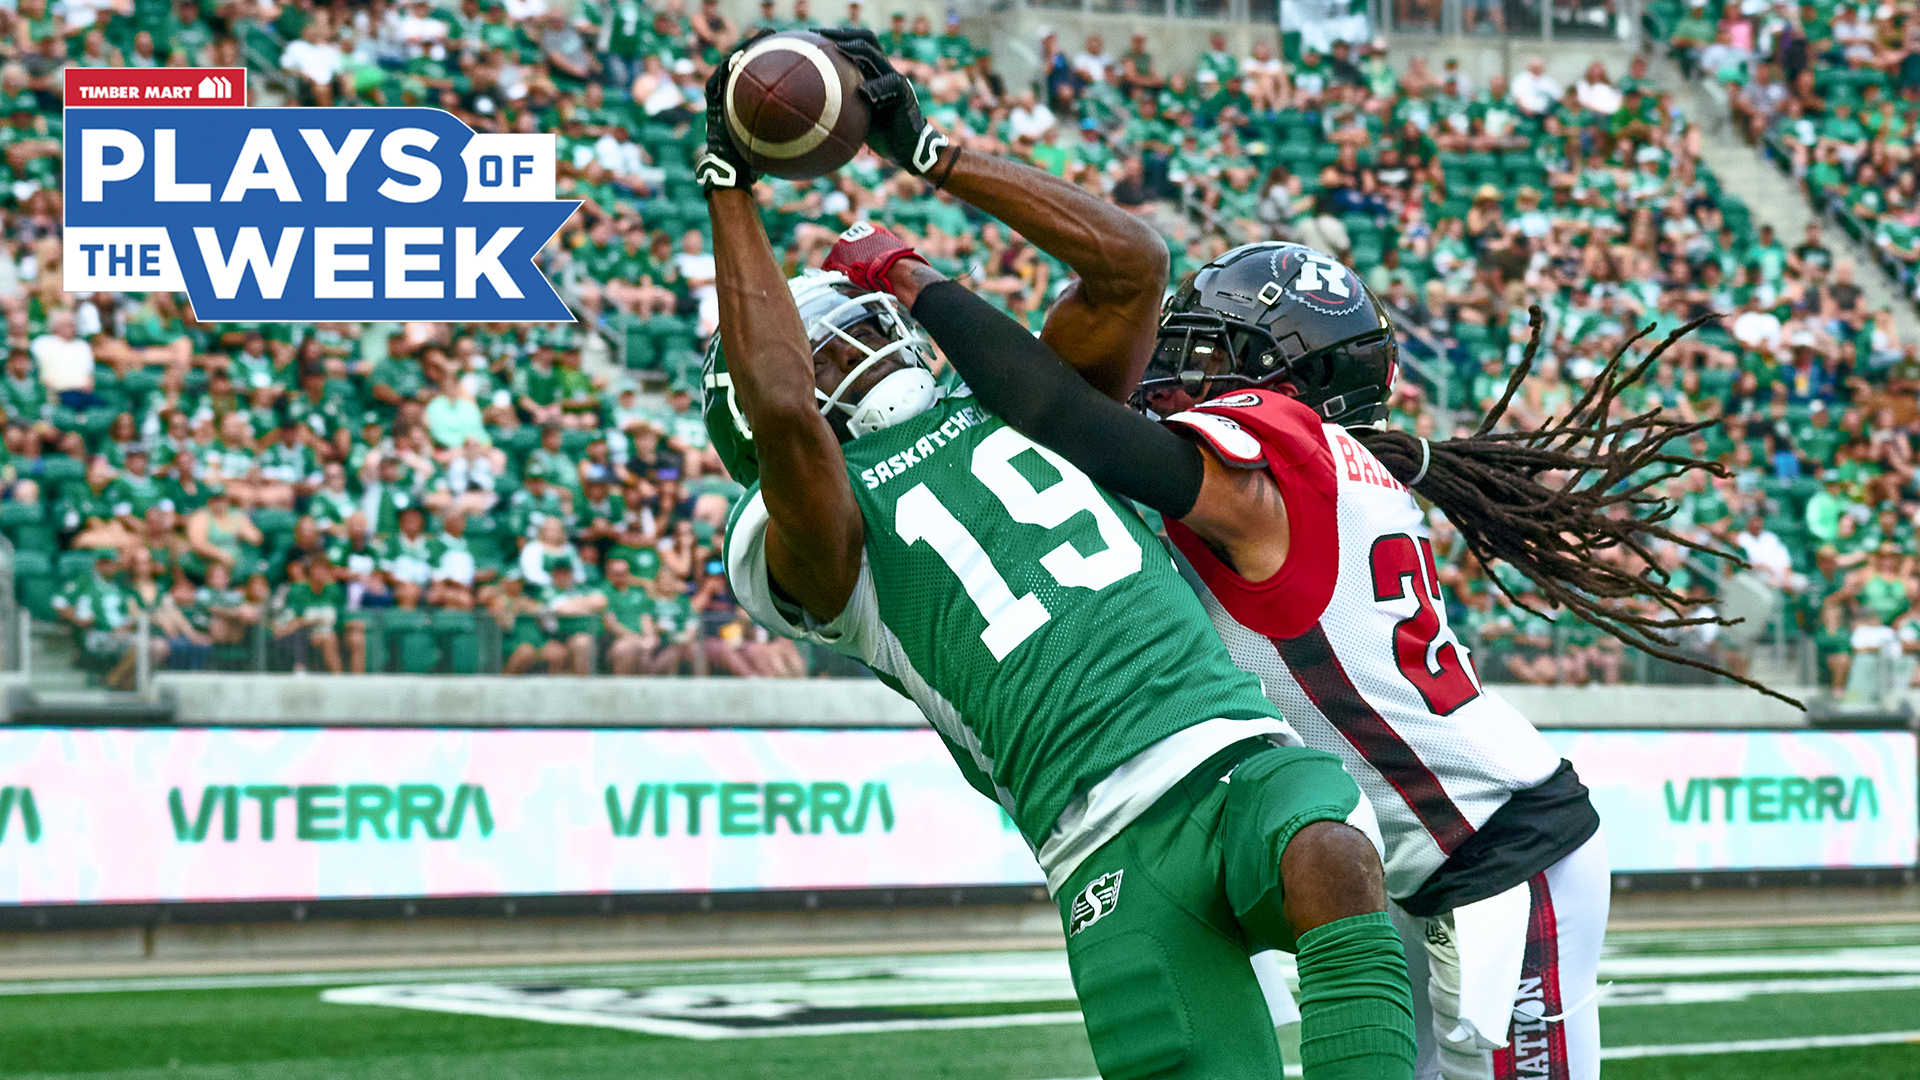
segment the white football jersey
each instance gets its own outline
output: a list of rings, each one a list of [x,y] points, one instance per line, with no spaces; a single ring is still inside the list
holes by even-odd
[[[1386,847],[1386,891],[1396,899],[1411,895],[1516,792],[1539,785],[1559,768],[1560,756],[1514,707],[1482,686],[1467,651],[1449,628],[1425,517],[1410,494],[1358,441],[1296,400],[1273,392],[1255,391],[1221,397],[1168,419],[1192,429],[1229,465],[1267,468],[1280,484],[1289,516],[1290,551],[1281,572],[1263,582],[1246,583],[1179,522],[1167,523],[1182,566],[1238,666],[1261,677],[1267,695],[1308,745],[1339,755],[1374,805]]]

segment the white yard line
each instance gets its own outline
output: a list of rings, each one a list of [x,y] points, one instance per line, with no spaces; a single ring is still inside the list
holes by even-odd
[[[1729,1053],[1774,1052],[1813,1049],[1827,1049],[1908,1043],[1920,1043],[1920,1031],[1907,1031],[1838,1036],[1819,1036],[1787,1039],[1747,1040],[1709,1043],[1657,1045],[1607,1048],[1602,1051],[1602,1059],[1614,1059],[1717,1055]],[[1286,1077],[1302,1077],[1301,1066],[1287,1065]],[[1072,1080],[1102,1080],[1098,1076]]]
[[[1603,1048],[1602,1059],[1612,1059],[1685,1056],[1703,1056],[1733,1053],[1768,1052],[1855,1047],[1909,1043],[1920,1044],[1920,1031],[1904,1031],[1860,1034],[1771,1039],[1745,1040],[1688,1044],[1670,1044],[1630,1047]]]
[[[47,980],[0,980],[0,997],[56,994],[243,989],[389,983],[468,981],[529,981],[575,979],[614,980],[629,978],[721,976],[750,972],[798,972],[831,967],[867,970],[909,963],[977,963],[1064,962],[1064,951],[907,953],[863,956],[818,955],[792,958],[780,957],[643,962],[424,967],[267,973],[113,977]]]
[[[1083,1016],[1077,1011],[990,1015],[967,1017],[816,1024],[800,1027],[734,1028],[657,1016],[619,1015],[574,1009],[543,1008],[537,1005],[446,997],[414,998],[383,993],[386,988],[377,986],[326,990],[321,998],[331,1003],[375,1005],[444,1013],[454,1013],[575,1026],[605,1028],[702,1040],[862,1034],[1081,1023]]]

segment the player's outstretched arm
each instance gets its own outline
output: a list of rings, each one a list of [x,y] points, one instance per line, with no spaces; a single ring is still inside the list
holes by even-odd
[[[753,175],[729,138],[724,117],[716,115],[721,97],[717,83],[709,82],[708,150],[696,165],[696,176],[706,189],[714,236],[720,336],[737,400],[753,432],[761,469],[761,490],[769,518],[765,548],[768,573],[775,583],[817,619],[831,620],[843,611],[857,580],[864,540],[863,525],[837,437],[816,404],[814,362],[803,324],[764,231],[751,190]],[[724,63],[714,79],[723,79]]]
[[[1100,392],[1120,402],[1130,397],[1152,355],[1168,271],[1168,252],[1162,236],[1131,213],[1045,171],[1018,162],[949,148],[944,154],[959,156],[944,186],[947,191],[1009,225],[1028,240],[1068,265],[1076,276],[1050,310],[1040,337]]]
[[[892,69],[872,32],[862,30],[825,30],[866,77],[860,92],[873,109],[869,143],[884,156],[1006,224],[1070,268],[1077,276],[1049,314],[1041,338],[1102,393],[1119,401],[1127,400],[1150,358],[1168,274],[1168,249],[1159,234],[1133,215],[1045,171],[1001,158],[962,151],[923,119],[910,81]]]
[[[1266,469],[1230,467],[1208,450],[1096,391],[1042,340],[959,284],[936,272],[887,230],[877,228],[836,244],[826,263],[866,287],[890,288],[929,333],[983,405],[1027,437],[1061,454],[1102,487],[1179,520],[1219,550],[1242,576],[1258,582],[1278,571],[1288,554],[1289,534],[1285,503]]]

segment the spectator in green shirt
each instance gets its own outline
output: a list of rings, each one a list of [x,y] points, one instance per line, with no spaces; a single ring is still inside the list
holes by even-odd
[[[424,401],[431,394],[431,385],[419,362],[411,357],[390,355],[375,366],[369,376],[371,394],[377,401],[390,408],[397,408],[406,400]]]
[[[610,638],[607,653],[609,667],[615,675],[652,674],[653,661],[661,643],[652,616],[655,601],[646,583],[633,575],[627,560],[611,557],[606,564],[606,582],[602,590],[606,603],[604,626]]]
[[[929,74],[938,68],[941,53],[939,41],[933,34],[930,21],[925,14],[914,16],[907,44],[907,56]]]
[[[1031,151],[1030,156],[1034,165],[1057,176],[1067,177],[1078,163],[1077,155],[1072,147],[1060,145],[1058,124],[1047,127],[1039,134],[1038,141]]]
[[[1825,401],[1815,399],[1808,404],[1808,418],[1794,433],[1794,442],[1801,455],[1810,466],[1809,471],[1816,473],[1834,466],[1838,449],[1847,439],[1847,435],[1835,425],[1833,416]]]
[[[542,344],[533,351],[530,357],[516,365],[513,377],[512,396],[526,422],[541,425],[557,423],[562,419],[563,411],[559,398],[559,378],[555,368],[554,348],[549,344]]]
[[[945,32],[935,40],[936,59],[952,60],[954,69],[964,68],[972,63],[974,56],[974,48],[970,38],[959,31],[960,17],[957,11],[949,10],[945,24]]]
[[[322,554],[312,565],[306,560],[291,561],[286,568],[287,581],[276,609],[272,635],[291,653],[294,674],[306,673],[309,651],[318,651],[328,672],[339,675],[344,670],[337,630],[345,604],[344,590],[333,579],[332,569]]]
[[[464,447],[471,440],[486,446],[492,445],[481,411],[471,392],[465,385],[458,371],[450,366],[444,367],[438,393],[425,405],[424,418],[429,433],[438,447],[448,450]]]
[[[576,574],[576,558],[561,557],[548,560],[546,568],[550,583],[545,590],[543,600],[547,615],[554,621],[555,629],[541,653],[550,674],[568,673],[589,676],[593,671],[597,629],[609,603],[606,595],[581,583]]]

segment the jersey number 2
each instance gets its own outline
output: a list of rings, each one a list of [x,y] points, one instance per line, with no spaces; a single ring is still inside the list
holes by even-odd
[[[1433,648],[1447,628],[1438,606],[1440,595],[1431,543],[1402,533],[1380,537],[1372,547],[1371,564],[1376,601],[1383,602],[1404,599],[1409,582],[1418,607],[1414,614],[1396,624],[1393,645],[1398,668],[1420,693],[1430,711],[1437,715],[1448,715],[1481,693],[1465,667],[1458,647],[1450,637]]]
[[[1106,549],[1091,555],[1081,555],[1069,541],[1061,543],[1038,560],[1059,584],[1098,591],[1140,570],[1142,551],[1120,518],[1089,479],[1064,458],[1005,427],[984,438],[972,454],[971,471],[1017,522],[1054,529],[1085,512],[1091,513]],[[923,482],[906,492],[896,504],[895,530],[906,545],[925,541],[951,569],[988,624],[979,637],[998,662],[1052,618],[1033,591],[1017,597],[982,545]],[[1032,449],[1057,470],[1062,479],[1040,491],[1012,465],[1012,458]]]

